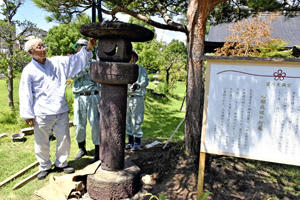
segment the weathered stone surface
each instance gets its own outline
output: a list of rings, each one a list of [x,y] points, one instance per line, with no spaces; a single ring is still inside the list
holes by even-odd
[[[123,39],[101,39],[100,41],[99,39],[98,50],[98,57],[99,57],[101,61],[120,62],[129,62],[131,58],[132,47],[131,42]]]
[[[82,34],[88,37],[92,37],[98,39],[120,39],[120,38],[133,42],[143,42],[148,41],[153,39],[154,35],[154,33],[150,30],[141,26],[133,24],[126,23],[118,21],[110,22],[112,21],[103,21],[105,22],[100,22],[88,24],[85,24],[81,26],[80,31]]]
[[[86,24],[81,26],[80,31],[83,35],[98,39],[98,56],[102,62],[93,62],[91,65],[91,80],[101,83],[100,114],[100,135],[101,139],[100,150],[100,154],[101,166],[96,174],[88,176],[87,185],[87,190],[90,196],[94,199],[99,199],[103,200],[110,199],[122,199],[131,197],[138,191],[140,184],[140,180],[139,169],[133,165],[128,166],[125,162],[124,158],[125,136],[126,117],[127,95],[127,84],[132,84],[138,79],[138,66],[134,64],[129,64],[131,56],[132,48],[131,42],[138,42],[147,41],[153,39],[154,33],[148,29],[137,25],[120,22],[97,22],[99,23]]]
[[[130,84],[134,83],[137,79],[138,75],[138,65],[134,64],[125,63],[117,62],[94,62],[92,63],[91,64],[91,80],[104,84],[119,85]]]
[[[125,137],[126,117],[127,95],[127,85],[106,85],[104,83],[101,87],[100,112],[100,118],[101,140],[100,150],[101,168],[110,171],[115,171],[123,169],[124,165],[124,159]]]
[[[99,168],[96,173],[92,175],[88,175],[87,180],[87,190],[90,197],[96,200],[117,200],[131,197],[139,190],[141,186],[140,179],[140,168],[131,162],[126,162],[123,170],[117,171],[109,171]]]

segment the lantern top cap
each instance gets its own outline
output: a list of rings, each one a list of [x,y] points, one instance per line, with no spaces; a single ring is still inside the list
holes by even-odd
[[[134,24],[127,23],[118,21],[105,21],[101,22],[93,23],[89,24],[85,24],[81,26],[80,31],[82,34],[88,37],[92,37],[98,39],[122,39],[127,40],[131,42],[145,42],[153,39],[154,35],[154,33],[150,30],[144,27]]]

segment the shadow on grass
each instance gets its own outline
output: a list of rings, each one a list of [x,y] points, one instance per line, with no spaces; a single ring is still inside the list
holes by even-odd
[[[180,115],[179,108],[174,108],[176,99],[171,98],[173,97],[160,98],[155,96],[150,93],[147,93],[145,104],[145,120],[143,124],[143,128],[144,136],[148,138],[157,139],[165,139],[169,138],[172,133],[178,125],[182,118],[177,116]],[[175,133],[174,139],[180,139],[183,134],[183,127],[182,125],[176,134]],[[179,103],[180,105],[180,100]]]
[[[84,168],[89,165],[93,163],[93,157],[88,157],[86,156],[77,160],[72,160],[68,161],[69,165],[73,167],[75,170],[79,170]]]
[[[184,100],[183,99],[183,97],[181,95],[175,94],[170,95],[173,96],[171,97],[177,100],[180,101]]]

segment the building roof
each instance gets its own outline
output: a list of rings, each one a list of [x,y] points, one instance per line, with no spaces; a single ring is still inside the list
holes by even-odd
[[[279,16],[270,24],[274,28],[271,32],[272,37],[281,39],[289,43],[285,46],[288,47],[292,47],[298,45],[300,45],[300,16],[297,16],[292,18],[288,18],[284,16]],[[224,43],[227,36],[231,35],[231,31],[227,29],[230,25],[231,27],[233,23],[228,23],[226,24],[220,24],[215,26],[211,26],[210,29],[208,36],[206,38],[206,42],[209,43]]]

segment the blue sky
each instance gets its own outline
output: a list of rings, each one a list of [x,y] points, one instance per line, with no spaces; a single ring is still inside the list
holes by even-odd
[[[20,20],[20,21],[27,20],[37,25],[37,27],[47,31],[52,27],[58,24],[54,23],[50,23],[45,20],[45,17],[50,14],[44,10],[39,8],[30,0],[25,0],[25,3],[18,9],[17,13],[14,18]],[[160,29],[156,29],[156,32],[158,36],[158,40],[163,40],[161,41],[169,42],[173,39],[175,39],[180,40],[185,42],[186,38],[185,34],[184,34],[180,32],[169,31]],[[117,15],[118,19],[122,18],[122,21],[130,19],[129,18],[129,16],[122,15],[121,17]],[[3,4],[3,0],[0,0],[0,6],[2,2]],[[89,11],[88,14],[90,13]]]
[[[21,21],[26,20],[30,21],[38,26],[38,28],[40,28],[47,31],[53,26],[57,24],[55,23],[50,23],[45,20],[45,17],[50,14],[48,13],[44,10],[39,8],[30,0],[25,0],[25,3],[18,9],[17,14],[16,14],[14,19],[17,19]]]

